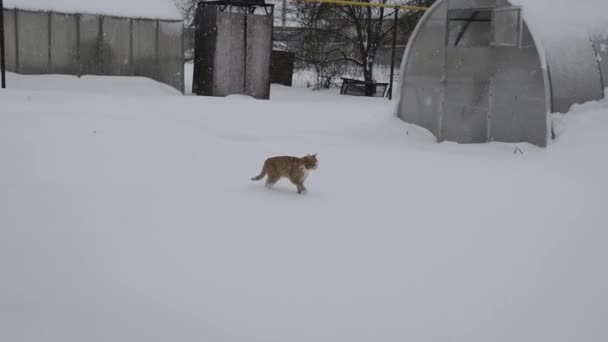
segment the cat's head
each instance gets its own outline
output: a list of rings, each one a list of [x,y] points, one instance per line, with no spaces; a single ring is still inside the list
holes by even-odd
[[[310,154],[302,158],[304,163],[304,167],[307,169],[317,169],[318,165],[317,155],[316,154],[310,155]]]

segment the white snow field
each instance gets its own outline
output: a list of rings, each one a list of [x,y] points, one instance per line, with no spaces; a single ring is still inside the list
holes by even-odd
[[[544,149],[525,144],[461,145],[435,142],[429,133],[393,118],[394,103],[383,99],[358,98],[273,85],[270,102],[241,96],[218,98],[176,95],[170,88],[148,80],[92,77],[20,76],[9,74],[13,88],[0,91],[0,342],[190,342],[603,342],[608,341],[608,213],[607,101],[576,106],[559,124],[559,139]],[[319,168],[308,177],[306,195],[298,195],[286,180],[270,190],[249,178],[258,174],[264,158],[279,154],[301,155],[318,152]]]
[[[16,8],[26,10],[41,11],[56,11],[66,13],[79,13],[139,18],[151,18],[175,20],[182,20],[183,16],[179,11],[173,0],[4,0],[4,7],[10,9]]]

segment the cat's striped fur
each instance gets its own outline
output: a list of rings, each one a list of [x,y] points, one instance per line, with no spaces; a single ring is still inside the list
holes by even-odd
[[[276,183],[282,177],[288,178],[297,188],[297,192],[301,194],[306,191],[304,183],[309,171],[318,168],[318,162],[315,154],[302,157],[286,156],[277,156],[266,159],[263,165],[260,175],[252,178],[251,181],[259,181],[267,175],[266,184],[269,188]]]

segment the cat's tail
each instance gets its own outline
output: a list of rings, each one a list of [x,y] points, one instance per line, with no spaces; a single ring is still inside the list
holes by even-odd
[[[266,174],[266,165],[264,165],[261,172],[258,176],[251,178],[252,181],[258,181],[262,179]]]

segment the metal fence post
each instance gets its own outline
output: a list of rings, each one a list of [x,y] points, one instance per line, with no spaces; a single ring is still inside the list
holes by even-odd
[[[395,6],[394,13],[393,34],[391,58],[390,82],[389,100],[392,100],[393,95],[394,73],[394,69],[396,49],[397,31],[398,23],[397,25],[398,19],[398,10],[400,10],[396,7]]]
[[[4,13],[3,0],[0,0],[0,48],[1,52],[0,57],[0,65],[1,81],[0,81],[2,89],[6,88],[6,71],[5,52],[4,29]]]
[[[133,61],[133,55],[134,57],[133,50],[133,43],[134,31],[133,33],[134,27],[133,22],[133,18],[129,18],[129,75],[134,76],[135,76],[135,67]]]
[[[104,22],[104,16],[100,15],[98,18],[98,52],[97,50],[98,56],[99,67],[98,70],[99,74],[104,75],[105,75],[104,58]]]
[[[47,20],[48,44],[48,53],[47,68],[46,72],[51,74],[52,70],[52,52],[51,54],[52,46],[52,34],[53,36],[52,27],[52,16],[51,12],[47,12]]]
[[[83,65],[81,55],[81,39],[80,35],[81,27],[81,16],[80,14],[76,14],[76,19],[75,17],[76,23],[76,58],[78,65],[78,76],[81,77],[83,73]]]

